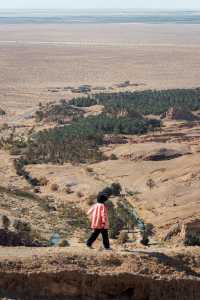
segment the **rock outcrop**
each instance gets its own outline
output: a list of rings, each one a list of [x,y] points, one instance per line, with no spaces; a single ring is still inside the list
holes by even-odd
[[[143,151],[135,152],[129,154],[123,155],[121,155],[121,158],[126,160],[137,161],[141,160],[146,161],[161,161],[174,159],[182,156],[191,154],[188,150],[182,149],[175,149],[165,148],[161,148],[159,149],[151,150],[147,151]]]
[[[169,160],[177,158],[187,154],[189,154],[189,153],[184,151],[172,149],[162,148],[161,149],[153,151],[150,153],[149,153],[143,157],[143,160],[148,161],[158,161]]]

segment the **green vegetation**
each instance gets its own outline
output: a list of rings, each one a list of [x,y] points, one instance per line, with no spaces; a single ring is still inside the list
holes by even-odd
[[[46,163],[50,162],[60,164],[62,164],[69,161],[73,163],[82,163],[100,161],[103,157],[99,150],[99,146],[103,144],[103,138],[102,134],[97,132],[92,126],[90,127],[82,126],[77,123],[71,125],[42,131],[35,135],[29,143],[27,149],[26,156],[29,162],[36,163]]]
[[[9,218],[5,215],[3,215],[1,219],[2,219],[2,225],[4,230],[8,230],[11,224],[11,222]]]
[[[109,214],[110,232],[110,237],[115,239],[120,233],[123,229],[125,229],[129,231],[131,229],[133,230],[136,225],[141,231],[141,232],[146,229],[145,228],[144,221],[137,216],[134,210],[134,208],[131,204],[130,206],[129,202],[125,199],[118,201],[116,205],[115,205],[110,201],[109,200],[107,206],[108,204],[109,210],[108,209]]]
[[[142,120],[123,117],[116,118],[102,114],[104,115],[94,116],[86,118],[80,118],[79,121],[74,122],[70,125],[64,126],[42,131],[34,135],[28,143],[26,157],[29,162],[36,163],[46,163],[50,162],[54,163],[63,164],[64,162],[81,163],[96,162],[105,159],[99,149],[99,148],[103,143],[104,134],[114,133],[131,134],[141,134],[145,133],[149,130],[153,130],[155,128],[160,127],[160,121],[154,120],[148,120],[142,119]]]
[[[198,236],[192,235],[188,235],[185,240],[184,243],[184,245],[189,246],[200,246],[200,237]]]
[[[122,230],[125,229],[129,231],[130,229],[133,230],[135,226],[139,229],[141,237],[141,238],[140,242],[145,245],[148,245],[149,241],[149,235],[150,237],[153,233],[153,229],[151,225],[150,227],[151,224],[145,225],[144,221],[137,214],[137,213],[132,205],[125,199],[123,199],[116,204],[116,206],[110,201],[108,202],[109,210],[110,233],[110,237],[115,239],[116,238],[117,238]]]
[[[18,176],[22,176],[33,186],[39,186],[41,185],[39,180],[37,178],[33,178],[28,171],[25,170],[25,166],[28,165],[29,161],[28,162],[27,158],[21,157],[19,158],[14,160],[14,166],[16,170],[16,172]]]
[[[155,186],[156,188],[156,184],[155,181],[151,178],[149,178],[146,182],[147,188],[148,186],[151,191]]]
[[[68,203],[66,207],[65,205],[59,212],[59,216],[62,220],[66,220],[66,228],[68,228],[68,233],[72,233],[76,230],[78,229],[82,229],[88,232],[90,228],[90,222],[88,218],[86,213],[79,207],[78,206],[71,203]]]
[[[122,188],[120,184],[121,183],[119,183],[115,182],[117,183],[112,183],[111,186],[108,186],[104,188],[101,192],[101,193],[105,193],[106,194],[110,197],[111,196],[120,196],[121,190],[122,192]]]
[[[76,120],[81,117],[84,113],[80,108],[71,106],[64,101],[66,100],[62,100],[61,99],[60,104],[48,104],[45,106],[39,106],[39,110],[37,112],[36,110],[35,118],[37,122],[43,121],[44,120],[48,122],[56,122],[59,124],[64,124],[69,122],[73,120]]]
[[[110,201],[108,201],[107,204],[109,209],[108,210],[109,219],[110,231],[109,229],[110,238],[115,239],[116,239],[120,232],[123,228],[125,224],[124,223],[121,217],[121,216],[118,215],[117,210],[113,203]]]
[[[128,242],[129,238],[128,233],[125,231],[121,231],[118,238],[118,243],[122,245]]]
[[[60,244],[59,242],[59,247],[69,247],[70,246],[69,242],[65,239],[63,240],[61,240]]]
[[[162,123],[158,120],[153,119],[149,120],[142,118],[141,119],[137,118],[133,118],[124,116],[116,117],[104,114],[102,114],[98,116],[91,116],[87,118],[80,119],[76,124],[78,127],[87,129],[88,130],[92,128],[97,132],[95,133],[106,134],[113,134],[111,133],[120,134],[143,134],[160,127]]]
[[[69,104],[72,105],[79,107],[89,107],[94,105],[99,104],[98,101],[95,96],[93,96],[87,95],[89,96],[79,97],[73,98],[70,102],[69,100]],[[97,94],[95,95],[100,95],[98,94]]]
[[[132,92],[108,93],[103,93],[95,94],[92,96],[77,98],[71,100],[69,103],[80,107],[91,106],[95,104],[100,104],[105,106],[105,112],[113,114],[122,114],[126,113],[130,116],[133,111],[146,115],[150,114],[159,115],[167,111],[170,107],[174,106],[181,107],[186,107],[189,109],[194,111],[200,109],[200,88],[194,89],[187,89],[157,90],[151,90]]]

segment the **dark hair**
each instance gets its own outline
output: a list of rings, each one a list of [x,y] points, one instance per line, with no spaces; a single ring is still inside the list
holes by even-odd
[[[103,203],[107,201],[109,196],[107,194],[103,193],[99,193],[97,197],[97,203]]]

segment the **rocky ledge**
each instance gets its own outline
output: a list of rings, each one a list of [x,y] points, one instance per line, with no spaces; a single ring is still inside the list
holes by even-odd
[[[196,300],[200,299],[200,256],[197,251],[188,253],[184,251],[165,253],[161,251],[143,250],[137,250],[128,253],[124,252],[112,252],[83,250],[64,248],[66,249],[47,249],[5,248],[1,247],[0,252],[0,297],[24,300],[25,299],[61,299],[65,300],[80,299],[85,299],[146,300]]]

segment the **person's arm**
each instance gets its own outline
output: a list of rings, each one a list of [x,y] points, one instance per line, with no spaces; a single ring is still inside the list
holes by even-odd
[[[107,211],[105,205],[102,205],[101,213],[102,225],[105,226],[107,217]]]
[[[93,213],[94,209],[94,205],[88,210],[87,215],[91,215]]]

